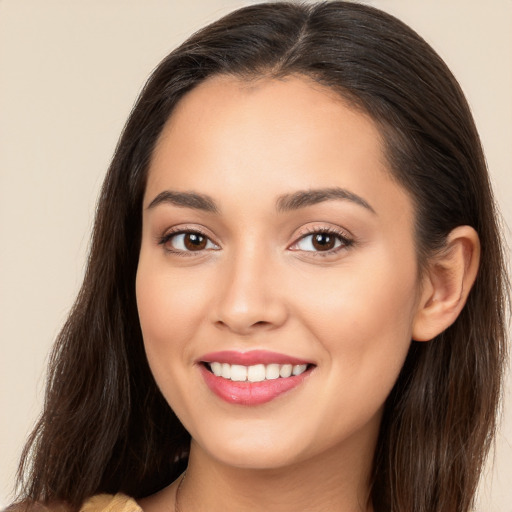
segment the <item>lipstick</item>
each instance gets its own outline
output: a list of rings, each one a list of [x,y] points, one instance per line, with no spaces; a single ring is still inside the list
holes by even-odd
[[[309,376],[315,365],[305,360],[273,352],[258,350],[245,352],[231,351],[222,351],[206,354],[197,361],[203,378],[210,390],[220,398],[229,403],[243,405],[258,405],[266,403],[295,388]]]

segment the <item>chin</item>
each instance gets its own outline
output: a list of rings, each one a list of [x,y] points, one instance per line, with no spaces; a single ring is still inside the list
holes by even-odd
[[[297,453],[291,453],[275,447],[268,447],[264,449],[257,447],[245,446],[243,450],[233,446],[225,450],[219,450],[217,447],[210,451],[210,456],[222,464],[230,467],[248,470],[274,470],[290,466],[301,461]]]
[[[329,449],[324,444],[323,436],[308,432],[303,423],[301,429],[294,432],[289,425],[250,425],[244,424],[239,424],[237,429],[233,424],[225,425],[216,432],[209,431],[201,433],[193,433],[192,450],[196,450],[224,465],[242,469],[261,470],[267,470],[278,469],[300,463]]]

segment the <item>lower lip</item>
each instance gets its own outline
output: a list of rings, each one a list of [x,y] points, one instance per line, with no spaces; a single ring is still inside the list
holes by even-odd
[[[300,375],[257,382],[236,382],[216,376],[203,365],[200,365],[200,370],[207,385],[213,393],[228,403],[242,405],[260,405],[271,401],[281,395],[297,387],[311,372],[310,368]]]

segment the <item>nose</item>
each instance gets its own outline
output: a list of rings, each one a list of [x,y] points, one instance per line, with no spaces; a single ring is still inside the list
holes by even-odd
[[[269,262],[269,258],[255,250],[247,250],[228,259],[219,274],[220,285],[215,304],[213,321],[218,328],[228,330],[239,335],[248,335],[265,330],[269,330],[277,328],[284,324],[288,316],[288,311],[284,291],[279,278],[279,270]]]

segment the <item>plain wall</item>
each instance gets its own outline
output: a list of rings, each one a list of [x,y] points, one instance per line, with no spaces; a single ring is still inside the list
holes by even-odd
[[[123,125],[145,79],[161,58],[196,29],[236,7],[256,2],[229,0],[38,0],[0,0],[0,463],[0,509],[9,503],[17,460],[26,437],[41,409],[47,358],[50,347],[63,322],[81,282],[98,190]],[[375,0],[366,2],[398,16],[419,32],[444,58],[465,90],[479,127],[499,203],[509,226],[512,222],[512,0]],[[496,458],[481,486],[479,510],[487,512],[512,512],[512,383],[509,378],[503,422],[497,441]]]

